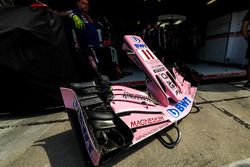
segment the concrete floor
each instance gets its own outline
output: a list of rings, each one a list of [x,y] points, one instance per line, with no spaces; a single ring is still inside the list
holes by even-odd
[[[242,87],[243,82],[230,82],[226,83],[203,85],[199,86],[196,98],[196,102],[201,108],[200,112],[190,114],[183,120],[179,124],[182,134],[182,140],[174,149],[166,149],[156,138],[151,138],[136,145],[132,148],[120,154],[115,158],[103,166],[126,167],[149,167],[153,166],[178,167],[209,167],[250,166],[250,90]],[[74,136],[66,113],[60,112],[26,117],[0,116],[0,167],[82,167],[86,166],[85,156],[81,153]]]

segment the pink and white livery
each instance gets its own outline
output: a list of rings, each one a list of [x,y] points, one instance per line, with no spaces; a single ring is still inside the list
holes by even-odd
[[[174,67],[171,73],[159,60],[143,41],[139,36],[129,35],[124,36],[124,49],[128,51],[128,55],[132,60],[147,76],[146,85],[149,93],[152,97],[144,92],[124,86],[114,85],[111,86],[111,91],[104,86],[94,82],[75,83],[69,84],[69,86],[60,88],[64,103],[66,109],[70,119],[72,127],[76,130],[79,137],[85,144],[86,149],[93,165],[97,166],[109,159],[123,149],[126,149],[143,140],[153,135],[158,133],[165,128],[173,125],[177,130],[178,134],[178,138],[174,143],[164,144],[167,146],[174,146],[179,142],[180,136],[179,130],[176,126],[176,122],[188,115],[193,105],[194,100],[197,88],[194,87],[179,74]],[[158,138],[163,141],[162,137]]]

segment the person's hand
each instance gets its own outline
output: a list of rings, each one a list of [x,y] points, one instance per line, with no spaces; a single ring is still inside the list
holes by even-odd
[[[73,15],[72,18],[75,24],[75,27],[80,30],[86,29],[85,28],[85,24],[81,19],[81,17],[80,19],[77,15]]]

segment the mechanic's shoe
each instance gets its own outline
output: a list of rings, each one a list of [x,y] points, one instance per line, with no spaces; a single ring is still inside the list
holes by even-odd
[[[242,86],[249,88],[250,88],[250,81],[248,81]]]

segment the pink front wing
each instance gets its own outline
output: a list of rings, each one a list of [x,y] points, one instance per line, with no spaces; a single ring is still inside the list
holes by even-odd
[[[123,86],[112,86],[113,93],[114,95],[113,99],[110,104],[116,114],[126,123],[129,128],[133,130],[134,134],[133,143],[134,144],[156,133],[170,125],[186,116],[190,112],[193,102],[193,98],[189,95],[184,96],[178,103],[173,104],[169,104],[167,107],[159,105],[154,104],[152,99],[145,93],[134,89]]]

